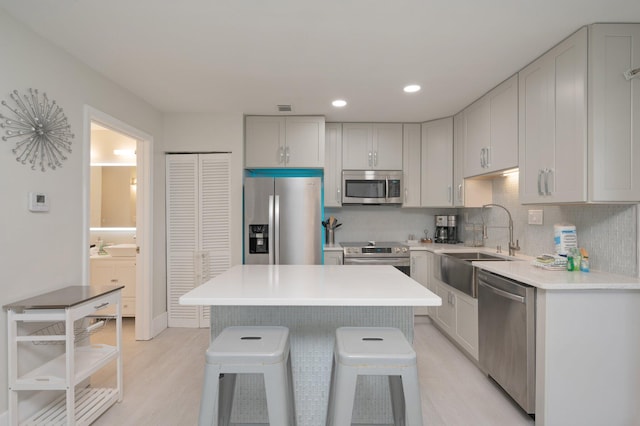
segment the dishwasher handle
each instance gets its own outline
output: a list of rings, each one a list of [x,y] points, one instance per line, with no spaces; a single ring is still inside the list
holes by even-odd
[[[511,300],[519,302],[525,304],[525,297],[513,294],[503,290],[496,288],[485,282],[481,280],[478,281],[479,286],[484,287],[491,291],[497,295],[507,298]]]

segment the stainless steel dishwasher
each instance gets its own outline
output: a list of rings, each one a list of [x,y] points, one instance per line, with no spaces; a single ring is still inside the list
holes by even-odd
[[[479,362],[482,369],[491,377],[529,414],[534,414],[535,404],[535,288],[483,270],[478,273],[479,358]]]

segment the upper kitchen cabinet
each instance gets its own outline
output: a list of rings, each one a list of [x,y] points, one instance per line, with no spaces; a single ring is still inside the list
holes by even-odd
[[[342,172],[342,124],[338,123],[327,123],[325,127],[325,156],[324,179],[324,207],[341,207],[342,203],[342,196],[341,192],[342,180],[341,176]]]
[[[464,179],[464,173],[465,155],[464,151],[465,131],[465,113],[462,111],[453,117],[453,197],[454,207],[479,207],[492,202],[492,184],[491,180],[485,179]]]
[[[307,116],[290,116],[286,117],[266,116],[247,116],[245,120],[245,168],[278,168],[285,167],[308,168],[324,168],[325,156],[325,117]]]
[[[640,24],[594,24],[589,29],[589,95],[588,100],[589,122],[588,142],[589,190],[590,202],[636,202],[640,200]]]
[[[464,177],[471,177],[490,173],[502,170],[518,167],[518,78],[516,74],[493,89],[464,110],[465,134],[465,140],[464,144],[465,158]]]
[[[396,123],[343,123],[343,169],[348,170],[402,170],[403,125]]]
[[[637,202],[640,198],[640,179],[636,171],[640,168],[640,95],[640,83],[637,78],[627,79],[624,74],[640,68],[640,24],[595,24],[579,30],[520,72],[520,202],[525,203],[626,202]]]
[[[582,28],[521,71],[519,81],[519,177],[520,199],[521,203],[581,202],[586,201],[586,146],[587,136],[586,132],[587,48],[587,28]]]
[[[423,123],[421,127],[422,139],[421,161],[422,165],[421,203],[422,207],[448,207],[453,206],[453,190],[452,186],[453,172],[453,117],[446,118]]]
[[[402,150],[403,156],[403,179],[404,194],[402,207],[420,207],[421,187],[421,125],[416,123],[403,125],[403,146]]]

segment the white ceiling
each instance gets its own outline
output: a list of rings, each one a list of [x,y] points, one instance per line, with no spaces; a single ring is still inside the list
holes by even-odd
[[[329,121],[422,121],[452,115],[580,27],[593,22],[640,22],[640,0],[179,0],[0,0],[1,8],[94,69],[166,112],[238,112],[250,114],[277,114],[276,104],[293,104],[293,114],[324,114]],[[410,82],[422,85],[422,91],[411,95],[403,93],[402,87]],[[329,103],[338,97],[348,101],[347,108],[334,109]]]

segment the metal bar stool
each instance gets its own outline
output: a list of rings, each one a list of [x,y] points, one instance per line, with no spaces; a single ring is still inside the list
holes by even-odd
[[[201,402],[200,406],[199,425],[204,426],[218,425],[223,426],[229,425],[237,374],[263,374],[265,386],[269,421],[271,425],[284,426],[295,426],[296,422],[291,363],[289,352],[289,331],[287,327],[227,327],[219,334],[210,345],[206,353],[205,375]]]
[[[341,327],[336,330],[336,336],[327,421],[327,426],[349,426],[351,422],[358,375],[388,375],[393,415],[395,425],[423,426],[422,417],[420,391],[417,370],[416,353],[401,331],[395,328],[351,327]]]

